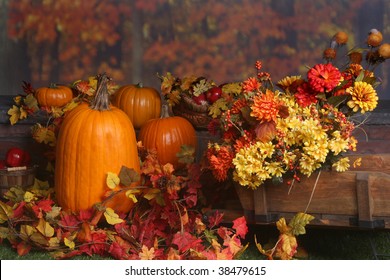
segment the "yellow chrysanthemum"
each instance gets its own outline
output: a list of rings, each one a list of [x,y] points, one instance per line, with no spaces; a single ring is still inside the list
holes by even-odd
[[[352,98],[347,104],[350,108],[352,108],[355,113],[360,109],[362,114],[366,113],[365,112],[374,110],[376,108],[378,101],[378,97],[376,92],[372,85],[365,82],[359,81],[360,82],[355,82],[353,87],[350,87],[345,91],[350,94]]]
[[[345,139],[341,137],[341,135],[340,131],[334,131],[332,134],[333,139],[330,139],[329,144],[329,149],[336,155],[340,154],[340,153],[345,151],[350,147],[348,139]]]
[[[349,158],[347,157],[345,157],[341,159],[333,164],[332,167],[338,172],[344,172],[348,170],[350,166],[349,162]]]

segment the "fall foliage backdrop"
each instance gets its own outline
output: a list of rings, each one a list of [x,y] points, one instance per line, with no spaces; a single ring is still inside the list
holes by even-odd
[[[48,85],[52,82],[69,83],[105,71],[118,83],[142,83],[159,88],[157,73],[171,72],[178,76],[193,74],[207,76],[220,83],[244,79],[252,74],[253,64],[258,59],[262,60],[274,79],[290,74],[304,73],[306,65],[311,66],[321,60],[323,49],[328,45],[333,34],[341,29],[350,35],[349,47],[364,44],[364,39],[371,28],[381,29],[385,39],[390,37],[388,14],[390,3],[384,0],[342,0],[338,1],[326,0],[182,0],[101,0],[73,1],[71,6],[67,0],[0,0],[0,25],[7,27],[1,29],[0,66],[5,74],[0,77],[0,94],[18,94],[22,80],[30,81],[34,86]],[[388,78],[389,68],[381,66],[378,76]],[[381,89],[389,87],[385,81]],[[382,98],[390,99],[389,95]]]

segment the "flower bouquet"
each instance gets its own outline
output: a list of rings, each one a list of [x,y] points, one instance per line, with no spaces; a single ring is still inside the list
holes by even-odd
[[[354,130],[362,123],[362,116],[374,110],[379,102],[375,88],[380,84],[374,73],[375,67],[389,58],[390,44],[381,44],[381,32],[372,29],[367,40],[367,48],[355,49],[346,52],[347,63],[340,69],[334,63],[338,53],[347,41],[347,35],[343,32],[339,32],[333,37],[329,48],[323,52],[324,62],[308,68],[307,76],[287,76],[274,84],[269,73],[263,71],[263,66],[259,60],[255,65],[258,74],[242,82],[224,85],[230,90],[225,91],[222,97],[208,108],[214,119],[209,125],[209,131],[219,135],[219,141],[209,143],[206,155],[208,166],[215,178],[220,182],[232,180],[242,189],[256,190],[269,183],[274,185],[284,183],[292,187],[295,182],[299,182],[304,177],[309,177],[316,172],[318,179],[313,181],[313,193],[322,169],[340,172],[347,171],[351,165],[359,165],[359,159],[352,163],[346,154],[356,150],[357,140],[353,135]],[[362,65],[363,58],[365,58],[365,69]]]

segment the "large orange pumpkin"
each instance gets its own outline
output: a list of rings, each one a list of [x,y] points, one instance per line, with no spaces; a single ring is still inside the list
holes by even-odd
[[[161,113],[161,98],[157,90],[153,88],[149,87],[144,87],[141,83],[137,85],[126,85],[121,87],[114,93],[112,103],[113,101],[113,105],[119,108],[125,112],[129,117],[132,122],[134,127],[138,129],[147,121],[151,119],[158,118]]]
[[[55,185],[56,197],[60,206],[66,210],[76,211],[91,208],[96,202],[101,202],[105,193],[108,189],[106,182],[108,171],[118,174],[122,166],[132,168],[139,172],[140,168],[135,131],[131,122],[128,117],[122,110],[110,105],[107,87],[108,77],[104,74],[98,76],[98,88],[94,99],[91,104],[83,103],[74,108],[65,118],[60,129],[56,146]],[[105,205],[112,208],[117,212],[128,212],[134,204],[125,195],[124,191],[107,201]]]
[[[174,167],[178,167],[179,162],[176,155],[181,149],[182,145],[197,147],[197,142],[196,131],[190,122],[185,118],[178,116],[169,116],[167,105],[163,105],[161,117],[147,121],[141,128],[139,132],[138,138],[146,149],[155,150],[157,151],[157,156],[161,164],[171,163]]]
[[[72,100],[73,96],[73,93],[71,88],[63,85],[56,85],[54,84],[49,87],[42,87],[37,89],[35,93],[35,96],[39,105],[43,107],[59,107],[63,106]]]

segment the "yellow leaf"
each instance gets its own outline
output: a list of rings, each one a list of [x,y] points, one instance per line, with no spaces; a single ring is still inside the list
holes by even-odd
[[[22,97],[23,96],[17,95],[19,96],[15,96],[13,99],[16,105],[20,106],[21,105]]]
[[[353,167],[355,167],[353,168],[360,167],[362,163],[362,158],[361,157],[357,158],[353,163]]]
[[[35,113],[35,111],[39,110],[37,99],[35,98],[33,94],[28,94],[24,99],[24,103],[29,109],[34,111]]]
[[[12,126],[13,125],[18,122],[19,118],[20,120],[21,111],[20,113],[20,108],[14,105],[13,106],[13,107],[8,110],[7,114],[11,116],[10,117],[9,119]]]
[[[43,127],[40,123],[36,124],[32,127],[32,135],[35,141],[39,142],[37,143],[42,143],[47,144],[50,146],[54,147],[56,143],[56,137],[54,131],[48,127]]]
[[[74,241],[70,240],[69,239],[65,237],[64,240],[64,244],[69,248],[72,250],[75,248],[75,244]]]
[[[297,251],[297,242],[296,237],[289,234],[281,234],[279,238],[279,242],[276,251],[276,256],[282,259],[283,260],[287,260],[292,259],[292,258],[295,254]]]
[[[126,196],[134,202],[132,203],[137,203],[138,201],[137,197],[135,195],[140,193],[141,192],[137,189],[131,189],[126,191]]]
[[[104,215],[105,217],[107,222],[112,225],[118,224],[123,222],[123,219],[120,219],[118,215],[119,214],[116,214],[112,208],[106,208],[105,213],[104,211]]]
[[[290,231],[291,229],[288,225],[287,227],[286,221],[284,217],[283,217],[279,219],[277,223],[276,221],[276,225],[280,233],[286,233]]]
[[[47,222],[42,218],[41,219],[40,217],[39,222],[36,228],[43,236],[48,237],[52,237],[54,234],[54,228]]]
[[[42,181],[38,179],[35,178],[34,182],[33,189],[46,189],[50,188],[50,185],[48,181]]]
[[[49,221],[54,221],[61,213],[61,207],[55,206],[53,206],[51,210],[51,211],[46,213],[46,220]]]
[[[212,104],[209,108],[209,115],[213,116],[212,117],[212,118],[216,118],[221,115],[222,111],[226,110],[228,109],[227,105],[227,101],[223,98],[220,98]]]
[[[155,249],[153,247],[149,249],[148,249],[146,245],[143,245],[140,253],[139,254],[139,258],[142,260],[153,260],[155,256]]]
[[[73,109],[79,105],[79,103],[74,101],[73,99],[71,102],[67,103],[63,109],[63,112],[65,112],[69,111]]]
[[[54,118],[58,118],[62,116],[64,114],[63,110],[59,107],[51,107],[51,114]]]
[[[119,185],[120,181],[119,177],[115,173],[109,172],[108,171],[107,176],[106,183],[109,188],[113,190],[114,189]]]
[[[24,201],[27,202],[32,202],[30,201],[34,200],[35,196],[34,194],[28,191],[26,191],[24,195]]]
[[[29,225],[21,225],[20,230],[20,235],[19,235],[21,239],[26,241],[27,240],[35,233],[36,233],[36,229],[33,227]]]
[[[49,246],[51,247],[55,247],[59,246],[60,242],[60,241],[57,237],[53,237],[49,239]]]
[[[158,194],[160,194],[161,191],[160,190],[155,188],[152,188],[147,190],[143,197],[147,199],[147,200],[151,200],[155,198]]]
[[[0,202],[0,223],[3,223],[8,221],[8,217],[9,218],[13,216],[13,211],[12,207],[6,204],[1,201]]]

